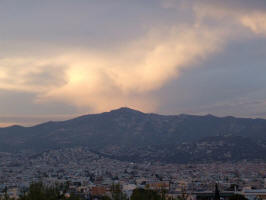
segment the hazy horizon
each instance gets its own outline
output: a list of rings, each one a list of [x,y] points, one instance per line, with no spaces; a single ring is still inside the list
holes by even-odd
[[[128,107],[120,107],[115,109],[109,110],[103,112],[85,113],[81,114],[69,115],[63,115],[53,116],[55,115],[49,116],[31,116],[30,118],[23,116],[15,116],[17,117],[8,116],[0,117],[0,119],[2,122],[0,128],[6,128],[14,126],[17,126],[30,127],[49,122],[51,121],[56,122],[75,119],[75,118],[92,114],[101,114],[105,112],[109,112],[123,108],[128,108],[134,110],[135,110],[135,109]],[[226,117],[244,118],[257,119],[265,119],[266,121],[266,118],[254,117],[245,117],[229,115],[214,115],[210,113],[200,113],[196,114],[188,113],[184,113],[168,114],[152,112],[144,112],[140,110],[136,110],[139,111],[148,114],[157,114],[167,116],[171,116],[176,115],[176,116],[185,114],[186,115],[199,116],[203,116],[210,115],[221,118]],[[14,119],[18,122],[12,123],[5,123],[5,121],[9,121],[10,119],[14,120]]]

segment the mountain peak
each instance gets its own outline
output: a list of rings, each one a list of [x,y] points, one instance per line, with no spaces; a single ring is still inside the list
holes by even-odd
[[[85,115],[74,119],[61,122],[49,122],[32,127],[26,128],[15,127],[0,129],[0,152],[12,152],[25,151],[35,153],[42,152],[48,150],[60,148],[84,147],[100,153],[99,155],[110,157],[120,160],[128,160],[131,162],[188,162],[228,161],[257,160],[261,160],[266,161],[266,139],[265,135],[266,131],[266,120],[259,120],[236,118],[232,120],[225,118],[195,115],[179,115],[169,116],[153,114],[146,114],[136,110],[127,107],[123,107],[106,113]],[[242,136],[239,140],[237,136]]]
[[[124,113],[143,113],[137,110],[132,109],[127,107],[122,107],[117,109],[111,110],[111,112]]]

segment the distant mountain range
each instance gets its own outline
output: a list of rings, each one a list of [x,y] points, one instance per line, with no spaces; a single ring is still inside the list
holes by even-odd
[[[127,108],[122,108],[112,111],[99,114],[92,114],[61,122],[49,122],[31,127],[14,126],[5,128],[0,128],[0,151],[5,152],[26,152],[39,153],[47,150],[72,147],[85,147],[104,156],[121,160],[138,161],[154,161],[178,163],[199,162],[228,161],[253,160],[262,160],[266,161],[266,120],[262,119],[255,119],[228,117],[217,117],[210,115],[203,116],[185,115],[168,116],[155,114],[148,114]]]

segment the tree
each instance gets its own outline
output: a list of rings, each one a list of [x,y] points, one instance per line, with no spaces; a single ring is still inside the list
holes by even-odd
[[[63,195],[61,193],[60,195],[60,190],[58,186],[53,186],[49,187],[45,185],[41,182],[37,182],[39,183],[32,183],[29,188],[28,191],[21,195],[20,200],[37,200],[35,199],[42,200],[56,200],[63,199]]]
[[[160,194],[159,194],[155,191],[151,190],[147,190],[138,188],[138,189],[133,190],[132,197],[131,195],[131,200],[161,200],[161,198]]]
[[[39,182],[37,183],[32,183],[27,191],[24,191],[20,197],[19,200],[65,200],[65,193],[67,189],[67,185],[66,184],[62,185],[57,184],[50,186],[48,186],[42,183],[43,182]],[[81,200],[82,198],[77,195],[72,194],[68,200]]]
[[[217,182],[215,185],[215,193],[214,200],[220,200],[220,194]]]
[[[115,200],[127,200],[127,196],[122,192],[121,185],[119,184],[113,184],[111,187],[112,199]]]
[[[188,196],[188,194],[185,188],[186,187],[182,187],[181,192],[181,196],[180,196],[176,199],[181,200],[187,200]]]
[[[249,200],[244,196],[239,194],[235,194],[228,199],[230,200]]]
[[[107,196],[104,196],[100,199],[103,200],[113,200],[111,198]]]

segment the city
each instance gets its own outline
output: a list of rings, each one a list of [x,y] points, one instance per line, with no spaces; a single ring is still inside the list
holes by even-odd
[[[266,0],[0,0],[0,200],[266,200]]]
[[[121,185],[123,191],[129,198],[135,188],[148,188],[154,190],[166,189],[168,196],[180,196],[184,190],[193,198],[193,194],[214,191],[215,182],[219,184],[220,191],[233,192],[249,196],[251,191],[259,191],[260,195],[266,195],[266,190],[262,190],[266,187],[266,163],[261,161],[253,162],[244,161],[236,163],[224,163],[220,162],[201,164],[166,164],[158,162],[154,163],[147,162],[141,163],[134,163],[110,159],[92,152],[88,149],[84,148],[72,148],[68,149],[63,149],[47,151],[38,155],[28,155],[25,153],[12,154],[6,153],[0,153],[0,178],[1,192],[6,188],[10,197],[18,198],[21,191],[29,186],[32,182],[42,182],[49,185],[59,183],[69,183],[72,191],[86,196],[93,195],[108,195],[108,192],[113,184],[117,184]],[[254,194],[253,198],[258,197]]]

